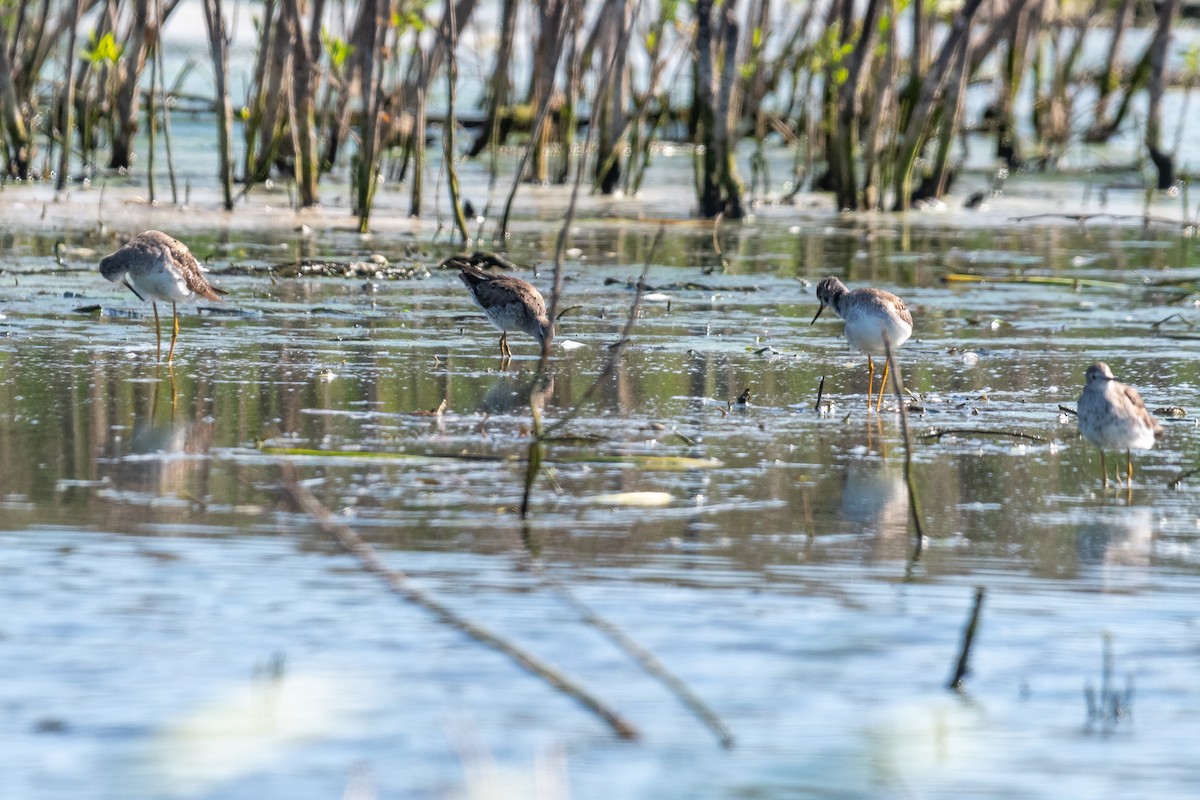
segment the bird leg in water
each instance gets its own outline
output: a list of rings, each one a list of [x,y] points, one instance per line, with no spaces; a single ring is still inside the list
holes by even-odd
[[[875,409],[876,413],[879,412],[883,394],[886,386],[889,373],[890,359],[886,359],[884,364],[884,368]]]
[[[157,309],[157,304],[152,301],[152,307],[155,321],[156,341],[156,360],[161,362],[161,338],[160,321]]]
[[[871,409],[871,403],[873,387],[873,378],[875,371],[875,367],[871,357],[868,353],[868,361],[869,373],[868,388],[867,405],[868,413]]]
[[[1102,448],[1100,452],[1101,460],[1101,464],[1103,476],[1103,486],[1106,487],[1108,486],[1108,476],[1107,472],[1105,455]]]
[[[173,330],[167,362],[169,366],[173,360],[173,354],[179,332],[179,323],[176,303],[172,302],[173,318]]]

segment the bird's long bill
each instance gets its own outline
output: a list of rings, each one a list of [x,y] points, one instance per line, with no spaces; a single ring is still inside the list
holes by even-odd
[[[820,316],[827,304],[821,303],[818,310],[809,325],[815,324],[816,321]]]
[[[122,280],[122,284],[127,288],[140,300],[145,301],[145,298],[132,286],[127,277]]]

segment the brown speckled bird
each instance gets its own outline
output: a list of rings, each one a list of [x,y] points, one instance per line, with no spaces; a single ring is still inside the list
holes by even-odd
[[[512,266],[505,260],[492,254],[477,252],[466,256],[450,256],[440,263],[441,268],[457,268],[461,279],[466,286],[473,300],[483,311],[491,324],[502,332],[500,343],[501,356],[508,359],[513,354],[507,343],[507,333],[511,330],[520,331],[532,336],[541,345],[553,339],[554,328],[548,317],[545,301],[537,288],[525,281],[510,275],[485,272],[483,266]]]
[[[161,360],[161,333],[156,301],[172,303],[173,330],[167,362],[171,364],[179,329],[179,322],[176,303],[199,296],[209,300],[220,300],[219,290],[210,285],[204,274],[207,270],[202,266],[183,243],[160,231],[150,230],[136,236],[121,248],[100,261],[99,268],[103,277],[109,281],[122,283],[140,299],[151,301],[155,319],[158,356]]]

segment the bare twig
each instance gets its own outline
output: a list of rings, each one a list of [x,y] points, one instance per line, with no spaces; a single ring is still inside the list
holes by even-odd
[[[922,551],[924,536],[923,525],[917,496],[912,477],[912,443],[903,386],[899,368],[895,361],[895,356],[885,333],[884,341],[893,390],[898,400],[902,434],[905,446],[904,473],[908,493],[910,512],[913,522],[916,536],[915,547],[911,560],[915,561]]]
[[[283,490],[300,510],[309,515],[320,529],[332,537],[368,571],[380,577],[393,592],[422,607],[438,619],[483,644],[506,655],[519,666],[575,700],[605,721],[619,737],[626,739],[637,739],[640,733],[634,726],[570,679],[523,649],[459,615],[413,584],[407,575],[388,566],[373,547],[347,526],[335,520],[333,516],[297,479],[293,466],[286,461],[280,463]]]
[[[994,429],[946,428],[948,429],[936,429],[920,435],[921,439],[938,439],[947,435],[978,435],[1005,436],[1039,442],[1047,442],[1047,438],[1023,433]]]
[[[954,674],[946,688],[961,692],[963,688],[964,679],[969,672],[969,655],[978,627],[980,613],[985,593],[984,587],[977,587],[971,612],[964,630],[959,655]]]
[[[648,673],[662,682],[703,722],[711,729],[724,747],[731,748],[735,742],[731,733],[720,718],[679,678],[668,670],[655,656],[606,619],[602,617],[576,596],[569,586],[548,572],[539,561],[531,558],[526,565],[551,588],[587,623],[595,627],[611,639],[617,647],[625,652]]]

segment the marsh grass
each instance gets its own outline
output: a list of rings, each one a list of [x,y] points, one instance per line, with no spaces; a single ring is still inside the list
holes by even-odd
[[[1079,142],[1105,142],[1130,122],[1135,103],[1145,100],[1144,149],[1155,170],[1150,186],[1172,190],[1181,176],[1182,126],[1168,143],[1160,103],[1169,86],[1192,87],[1200,59],[1189,53],[1180,75],[1166,69],[1181,0],[1160,3],[1152,16],[1137,17],[1132,1],[1046,4],[1020,0],[998,6],[971,0],[944,12],[923,3],[839,0],[792,5],[756,0],[748,4],[558,0],[537,7],[527,75],[512,52],[522,6],[503,0],[498,12],[500,36],[479,45],[472,58],[489,65],[478,134],[465,155],[485,158],[494,175],[497,148],[511,137],[522,137],[521,181],[566,182],[572,159],[589,157],[576,144],[583,129],[599,153],[592,165],[591,186],[597,192],[638,192],[656,142],[687,143],[696,152],[695,214],[736,220],[751,202],[774,201],[763,148],[774,139],[795,150],[793,191],[806,184],[833,194],[840,209],[897,209],[945,196],[956,174],[956,139],[976,123],[964,117],[967,88],[981,83],[987,64],[999,64],[999,81],[984,120],[1000,159],[1011,168],[1030,164],[1023,153],[1031,149],[1040,168],[1052,168],[1061,152]],[[280,172],[295,180],[299,206],[318,203],[320,175],[339,170],[351,174],[354,214],[366,232],[377,184],[387,176],[413,181],[412,214],[419,216],[426,127],[442,125],[442,175],[456,181],[458,36],[483,13],[475,2],[393,6],[373,0],[335,9],[323,0],[302,8],[296,0],[268,0],[255,8],[254,57],[241,116],[241,174],[235,176],[225,3],[204,0],[215,81],[209,106],[216,111],[219,182],[241,181],[245,192]],[[86,0],[48,0],[39,4],[14,4],[0,15],[0,96],[8,177],[34,177],[36,131],[47,95],[56,109],[47,128],[56,186],[61,190],[75,163],[93,164],[106,149],[109,169],[130,170],[142,97],[148,98],[147,122],[169,140],[169,108],[178,89],[169,89],[159,34],[180,0],[117,0],[105,8]],[[1110,28],[1103,68],[1081,69],[1084,38],[1099,24]],[[1153,26],[1149,44],[1128,63],[1121,62],[1122,43],[1135,23]],[[732,149],[741,138],[752,141],[749,188],[738,177]],[[444,79],[450,90],[446,113],[428,114],[429,89]],[[1098,87],[1094,107],[1081,108],[1078,100],[1091,85]],[[494,236],[504,241],[514,188]],[[1017,103],[1026,87],[1037,100],[1027,109]],[[152,154],[145,160],[148,182],[159,167]],[[454,226],[465,240],[465,221],[454,211]],[[1020,130],[1033,130],[1032,142],[1021,142]],[[226,208],[238,200],[227,190]]]

